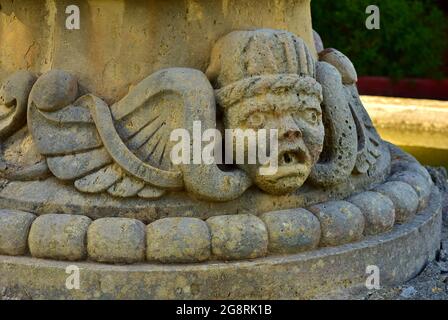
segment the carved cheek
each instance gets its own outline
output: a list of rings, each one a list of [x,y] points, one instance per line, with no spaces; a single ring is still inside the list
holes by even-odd
[[[324,128],[321,122],[319,125],[315,125],[303,124],[303,138],[307,146],[316,162],[319,157],[320,153],[321,153],[323,148],[324,134]]]

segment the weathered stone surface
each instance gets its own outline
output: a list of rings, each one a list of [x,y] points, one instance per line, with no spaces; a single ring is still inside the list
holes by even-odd
[[[444,225],[448,227],[448,174],[446,168],[442,167],[431,167],[427,166],[426,168],[431,176],[432,180],[434,181],[434,185],[439,189],[442,195],[442,210]],[[448,239],[445,248],[448,253]]]
[[[400,172],[397,172],[387,179],[390,181],[399,181],[404,182],[408,184],[413,187],[417,194],[419,198],[419,211],[427,205],[433,183],[428,182],[426,178],[420,174],[415,172],[409,171],[404,171]]]
[[[341,246],[289,256],[275,256],[252,261],[220,262],[170,266],[161,266],[157,264],[141,264],[137,266],[126,267],[113,265],[100,265],[90,262],[80,262],[82,280],[80,290],[67,290],[64,284],[67,278],[66,267],[72,263],[67,262],[31,259],[27,257],[0,257],[0,292],[5,289],[12,294],[20,294],[33,299],[308,299],[331,293],[337,290],[365,289],[366,273],[366,265],[377,265],[381,271],[381,282],[383,286],[393,285],[404,282],[416,276],[435,256],[440,247],[441,209],[439,195],[436,188],[424,213],[409,224],[399,225],[390,233],[378,236],[346,246]]]
[[[268,243],[268,235],[265,224],[256,216],[247,214],[230,215],[211,217],[206,222],[210,229],[211,234],[212,254],[217,258],[221,260],[236,259],[249,259],[263,256],[267,253]]]
[[[115,182],[119,181],[122,172],[120,167],[114,164],[112,164],[103,168],[80,179],[76,180],[74,184],[77,189],[83,192],[89,193],[93,193],[102,192],[110,188]]]
[[[159,189],[149,185],[147,185],[137,193],[140,198],[149,199],[157,199],[162,197],[166,192],[165,190]],[[129,193],[129,188],[127,190]]]
[[[357,85],[353,84],[351,85],[345,85],[346,96],[356,124],[358,137],[357,142],[358,148],[354,173],[357,173],[370,175],[370,172],[378,165],[378,161],[383,151],[381,150],[380,145],[384,143],[373,125],[369,115],[366,110],[362,102],[356,86]]]
[[[206,223],[202,220],[195,218],[180,218],[166,218],[158,220],[148,225],[146,229],[146,237],[147,247],[146,256],[149,261],[153,260],[165,263],[181,263],[205,261],[211,256],[211,239],[210,232]]]
[[[86,102],[85,96],[82,97],[56,111],[49,111],[39,110],[33,100],[34,96],[40,96],[35,85],[29,97],[30,101],[28,111],[28,121],[27,125],[38,150],[42,155],[49,156],[60,156],[74,154],[91,151],[102,146],[101,140],[89,112],[88,108],[84,105]],[[45,83],[46,78],[43,76],[36,81],[41,83],[41,89],[50,86],[58,86],[58,84],[49,83]],[[66,170],[70,170],[70,174],[73,173],[75,168],[68,166]],[[60,108],[59,104],[63,102],[57,102]]]
[[[319,61],[316,65],[316,80],[322,85],[323,103],[323,121],[327,124],[326,143],[329,146],[323,150],[324,154],[320,157],[327,160],[315,165],[310,176],[310,180],[315,184],[323,186],[328,186],[340,183],[347,179],[355,167],[357,156],[357,132],[353,116],[348,103],[341,75],[337,69],[329,63]]]
[[[357,82],[357,74],[355,69],[352,63],[347,56],[335,49],[332,48],[328,48],[319,53],[319,57],[320,61],[324,61],[334,66],[338,70],[341,75],[343,84],[351,85]]]
[[[388,175],[389,157],[386,145],[380,144],[381,155],[375,167],[370,171],[370,175],[351,175],[350,179],[340,184],[324,189],[318,186],[308,186],[288,195],[270,195],[256,188],[251,188],[237,199],[225,202],[213,202],[201,201],[190,196],[184,192],[171,192],[159,199],[150,201],[139,198],[115,198],[107,194],[97,194],[87,196],[77,191],[73,186],[62,183],[53,177],[42,181],[10,181],[0,192],[0,207],[7,207],[15,206],[21,210],[35,212],[39,214],[58,212],[72,214],[83,214],[95,219],[106,217],[125,217],[139,219],[146,223],[165,217],[188,216],[193,216],[204,219],[224,213],[231,214],[274,211],[304,207],[335,198],[343,199],[350,196],[354,190],[360,190],[368,188],[372,183],[382,183]]]
[[[50,169],[53,174],[60,179],[65,180],[70,180],[75,179],[81,176],[84,176],[96,169],[102,168],[113,161],[110,156],[104,148],[100,148],[88,152],[76,154],[70,154],[65,156],[51,157],[47,158],[47,162]]]
[[[320,222],[322,234],[320,244],[322,246],[335,246],[360,240],[362,238],[365,225],[365,218],[359,208],[352,204],[346,201],[329,201],[322,204],[314,205],[308,209],[316,215]]]
[[[394,205],[395,211],[395,222],[402,223],[407,221],[414,216],[417,211],[419,203],[419,198],[417,194],[413,188],[409,184],[399,181],[391,181],[383,184],[373,189],[373,190],[382,194],[390,198]]]
[[[29,235],[29,247],[32,256],[38,258],[44,258],[62,260],[69,260],[74,261],[86,258],[86,240],[87,230],[91,222],[90,218],[78,215],[55,214],[41,215],[33,222]]]
[[[145,225],[139,220],[123,218],[103,218],[94,221],[89,228],[87,239],[87,249],[89,258],[93,260],[101,262],[120,263],[131,263],[143,261],[145,256]]]
[[[28,249],[28,236],[31,225],[36,215],[26,212],[16,210],[0,209],[0,254],[11,255],[25,255]]]
[[[111,187],[108,189],[108,193],[115,196],[121,197],[125,197],[134,196],[138,194],[140,195],[141,190],[145,188],[145,184],[141,181],[137,179],[127,176],[125,176],[121,181],[115,184]],[[154,188],[154,191],[158,191],[163,194],[163,190],[158,189]]]
[[[434,167],[428,166],[423,169],[427,170],[427,172],[430,178],[430,181],[433,181],[434,185],[439,188],[439,190],[443,193],[447,193],[448,191],[448,172],[446,168],[444,167]]]
[[[32,73],[26,70],[21,70],[9,76],[1,83],[0,92],[0,139],[5,139],[23,126],[26,122],[26,114],[28,98],[30,92],[33,85],[36,80],[36,76]]]
[[[322,40],[319,34],[314,30],[313,31],[313,38],[316,51],[319,55],[320,52],[324,50],[324,45]]]
[[[66,106],[74,101],[78,94],[78,85],[77,78],[68,72],[60,70],[51,70],[39,77],[30,93],[30,98],[35,104],[39,110],[48,111],[56,111]]]
[[[395,221],[395,211],[393,202],[389,198],[378,192],[367,191],[353,196],[346,200],[358,207],[364,215],[366,224],[365,223],[364,235],[374,235],[388,231],[392,229]]]
[[[33,210],[52,210],[58,205],[68,211],[89,215],[116,215],[122,217],[86,221],[81,231],[66,221],[35,222],[36,235],[29,237],[38,255],[77,259],[87,252],[92,260],[116,263],[142,262],[145,256],[163,262],[199,262],[212,254],[219,260],[260,258],[267,253],[270,235],[264,222],[254,215],[269,211],[270,207],[298,208],[301,201],[305,207],[330,199],[340,199],[385,180],[389,170],[389,157],[360,101],[355,85],[356,71],[347,57],[334,50],[321,51],[321,61],[316,62],[310,20],[298,30],[278,31],[293,24],[289,18],[309,17],[309,0],[289,1],[247,0],[242,6],[221,0],[209,5],[203,0],[151,3],[151,15],[145,14],[145,4],[138,4],[135,12],[122,0],[118,0],[109,8],[89,3],[87,12],[97,12],[98,19],[59,46],[60,34],[51,30],[44,37],[27,29],[38,24],[30,15],[36,8],[30,4],[23,15],[22,5],[13,1],[1,5],[0,25],[8,26],[4,37],[10,46],[10,32],[28,44],[25,56],[20,52],[22,41],[10,51],[1,44],[0,74],[4,74],[3,61],[11,62],[7,71],[20,65],[13,56],[25,57],[27,69],[47,71],[49,66],[73,71],[73,75],[63,71],[53,70],[41,76],[31,93],[28,105],[28,128],[40,154],[50,159],[49,168],[58,179],[75,181],[70,185],[55,179],[25,183],[0,182],[1,199],[18,209],[32,205]],[[137,290],[153,297],[198,296],[198,291],[210,289],[215,298],[245,292],[245,298],[262,291],[263,296],[275,296],[283,290],[297,296],[303,279],[305,290],[316,291],[316,282],[324,287],[345,286],[359,281],[360,269],[365,277],[365,264],[377,264],[378,248],[384,244],[373,241],[362,242],[305,254],[240,262],[167,267],[148,264],[113,268],[84,263],[97,269],[87,281],[97,284],[93,297],[113,297]],[[237,161],[235,168],[207,165],[171,164],[168,136],[173,128],[184,128],[191,134],[193,121],[201,121],[202,129],[215,129],[217,122],[225,128],[279,129],[278,173],[266,176],[259,171],[267,162],[262,159],[252,167]],[[279,236],[271,232],[271,238],[281,243],[282,250],[296,252],[297,246],[315,248],[318,241],[324,246],[343,244],[361,239],[366,220],[359,208],[345,201],[331,201],[311,207],[317,217],[307,216],[312,222],[283,215],[276,221],[263,214],[273,232],[276,223],[282,223]],[[406,252],[398,251],[397,258],[388,256],[384,247],[395,255],[393,238],[386,238],[380,259],[386,257],[386,276],[410,275],[401,269],[391,271],[391,261],[403,263],[413,271],[433,256],[438,224],[435,217],[429,238],[421,230],[431,218],[420,216],[399,231],[397,236],[410,238]],[[130,30],[144,30],[141,40],[151,40],[149,60],[136,59],[136,65],[123,64],[134,54],[108,52],[109,44],[122,44]],[[126,11],[119,20],[124,25],[133,12],[133,28],[116,28],[111,34],[112,43],[94,36],[98,48],[86,47],[89,30],[103,31],[105,19]],[[191,218],[173,218],[154,222],[147,230],[151,238],[146,242],[145,225],[128,217],[133,216],[149,221],[170,215],[214,216],[205,223]],[[60,7],[54,0],[48,0],[46,13],[38,17],[52,28]],[[70,241],[63,241],[74,228],[76,232],[75,250],[87,239],[87,247],[74,254]],[[242,200],[219,205],[212,202],[231,202],[241,197],[253,183],[267,193],[284,197],[272,197],[253,187]],[[411,243],[419,249],[418,261],[409,261]],[[207,74],[203,74],[214,42],[220,35],[226,35],[215,44]],[[164,195],[168,196],[154,204],[148,200]],[[294,232],[308,235],[307,239],[297,239]],[[288,223],[293,225],[287,235],[282,229]],[[145,197],[124,202],[121,197]],[[9,112],[11,101],[0,110]],[[47,184],[56,188],[38,190]],[[70,58],[77,51],[76,63]],[[114,271],[121,273],[115,282]],[[77,50],[71,48],[75,37]],[[260,25],[274,29],[256,29]],[[151,32],[155,24],[159,32]],[[82,193],[102,193],[97,196]],[[18,20],[22,29],[15,28]]]
[[[410,161],[393,161],[391,165],[391,174],[396,174],[394,173],[405,171],[409,171],[417,173],[421,175],[426,179],[427,183],[432,184],[432,179],[427,169],[423,166],[416,162]]]
[[[345,81],[356,72],[348,58],[335,50],[325,51],[321,58],[330,57],[325,61],[317,62],[306,42],[292,32],[266,28],[231,32],[219,39],[214,46],[206,73],[190,68],[166,67],[149,75],[131,88],[125,96],[111,106],[97,96],[78,89],[77,77],[66,71],[53,69],[38,78],[30,93],[28,113],[28,128],[39,152],[48,158],[49,170],[60,179],[74,181],[74,185],[81,193],[107,193],[119,197],[143,197],[153,200],[168,191],[185,190],[202,200],[224,202],[239,198],[253,183],[267,193],[281,195],[296,191],[309,179],[314,184],[327,187],[346,181],[354,169],[361,174],[374,167],[379,156],[379,143],[366,127],[371,127],[370,120],[361,103],[356,89],[345,86],[353,83]],[[225,128],[239,130],[234,139],[225,139],[234,146],[236,158],[234,170],[222,170],[215,162],[196,164],[196,157],[189,151],[183,150],[189,157],[174,165],[171,157],[174,146],[169,136],[173,129],[182,128],[191,134],[197,121],[201,121],[201,130],[216,129],[216,104],[224,109],[222,122]],[[243,143],[245,133],[241,134],[241,128],[260,134],[277,130],[278,135],[267,144],[258,139],[258,157],[253,161],[253,143]],[[325,134],[327,138],[325,154],[321,158]],[[270,158],[261,154],[268,144]],[[226,146],[226,159],[232,151]],[[358,146],[358,135],[364,142]],[[128,174],[132,179],[124,179]]]
[[[215,84],[217,102],[224,110],[224,127],[231,129],[249,129],[257,132],[260,128],[269,131],[273,129],[278,130],[278,146],[277,155],[278,170],[268,175],[259,170],[267,169],[264,160],[249,164],[242,161],[236,164],[249,175],[256,185],[266,192],[276,194],[286,194],[302,186],[318,159],[323,147],[324,131],[322,120],[322,111],[320,106],[322,99],[321,87],[315,79],[315,61],[305,42],[290,32],[277,30],[262,29],[250,31],[234,31],[218,40],[212,51],[210,64],[206,72],[207,76]],[[250,154],[251,150],[246,144],[244,154]],[[237,147],[238,140],[234,139],[234,151]],[[271,57],[268,61],[265,57]]]
[[[173,166],[171,156],[174,144],[169,140],[169,134],[180,127],[192,134],[194,121],[200,121],[202,130],[216,129],[216,106],[214,100],[215,94],[209,81],[203,73],[197,70],[182,68],[170,68],[161,70],[149,76],[132,88],[128,95],[110,107],[113,118],[117,120],[115,124],[110,124],[109,134],[102,134],[102,136],[112,136],[111,132],[116,128],[121,135],[115,143],[110,143],[109,139],[104,140],[105,145],[118,163],[130,174],[154,186],[164,189],[178,190],[184,187],[189,192],[202,199],[212,201],[228,201],[239,197],[253,183],[242,170],[223,171],[214,163],[190,165],[194,160],[193,153],[189,152],[188,164]],[[146,198],[153,198],[160,197],[162,193],[147,187],[137,195]],[[124,137],[128,150],[116,148]],[[146,123],[142,123],[142,119],[147,119]],[[136,155],[140,161],[135,162]]]
[[[38,179],[43,179],[51,175],[46,162],[46,158],[37,151],[35,144],[26,127],[24,127],[6,139],[2,140],[2,144],[0,148],[0,176],[9,180],[13,180],[28,181]]]
[[[315,249],[318,245],[320,240],[321,230],[319,220],[310,212],[304,209],[299,208],[287,210],[270,212],[262,214],[260,217],[265,224],[268,232],[269,243],[268,248],[270,252],[277,253],[296,253]]]

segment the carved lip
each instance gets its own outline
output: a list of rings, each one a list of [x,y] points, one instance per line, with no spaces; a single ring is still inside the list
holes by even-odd
[[[271,176],[272,180],[277,180],[281,179],[285,177],[291,177],[295,176],[300,177],[304,177],[308,174],[309,170],[310,167],[306,164],[294,164],[296,165],[279,166],[276,174],[275,174]]]
[[[278,157],[278,168],[276,173],[272,175],[265,177],[269,180],[275,181],[281,179],[285,177],[291,177],[295,176],[302,177],[306,177],[309,173],[311,165],[311,158],[309,154],[308,150],[301,148],[289,148],[281,152]]]

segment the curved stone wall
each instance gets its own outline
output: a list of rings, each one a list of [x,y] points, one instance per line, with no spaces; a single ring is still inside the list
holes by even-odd
[[[25,69],[40,73],[59,68],[69,71],[77,76],[88,92],[94,92],[109,103],[115,101],[127,92],[130,85],[135,84],[150,74],[160,69],[173,66],[194,68],[204,71],[208,65],[212,46],[219,37],[234,30],[261,28],[268,28],[289,30],[304,40],[315,54],[311,25],[310,0],[291,1],[287,0],[272,1],[268,0],[218,0],[214,1],[200,0],[173,0],[167,1],[149,0],[135,1],[131,0],[81,1],[37,0],[11,1],[1,0],[0,5],[0,80],[17,70]],[[73,3],[80,7],[80,30],[67,30],[65,26],[67,15],[64,10]]]

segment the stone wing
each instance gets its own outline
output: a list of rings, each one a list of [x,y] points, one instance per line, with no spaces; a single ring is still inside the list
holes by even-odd
[[[40,77],[31,91],[28,114],[28,126],[40,153],[46,156],[49,169],[58,179],[73,181],[76,188],[80,191],[90,193],[107,192],[112,195],[123,197],[139,196],[146,198],[158,198],[167,190],[183,188],[182,172],[170,162],[170,152],[173,145],[169,138],[172,129],[182,127],[186,97],[185,92],[193,90],[184,84],[177,85],[168,77],[156,73],[143,80],[120,101],[110,107],[99,98],[89,94],[77,98],[75,93],[70,100],[70,87],[76,85],[71,75],[61,71],[53,71]],[[57,84],[56,88],[49,89],[52,84]]]

